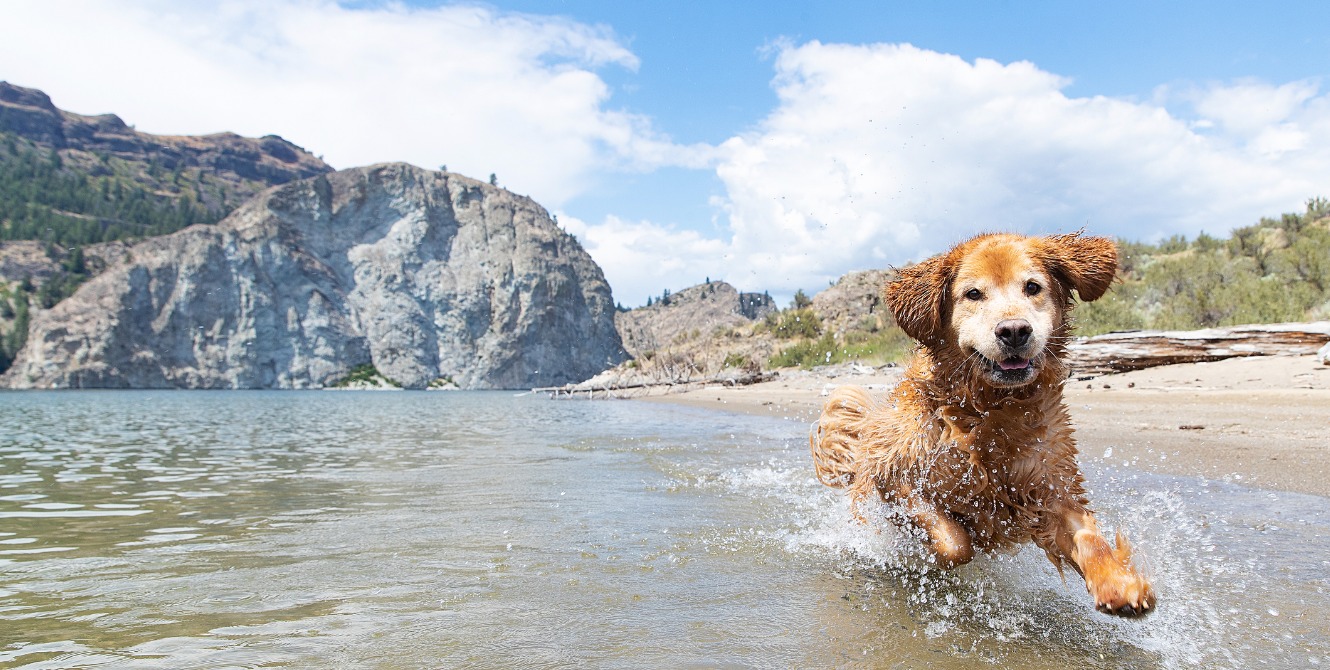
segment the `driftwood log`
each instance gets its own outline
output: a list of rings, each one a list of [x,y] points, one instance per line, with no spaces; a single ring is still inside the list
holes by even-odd
[[[706,378],[687,378],[656,381],[610,382],[598,382],[594,379],[578,384],[571,384],[563,386],[533,388],[531,392],[547,394],[553,399],[570,399],[575,398],[598,399],[627,398],[655,393],[676,393],[707,386],[744,386],[774,380],[780,375],[774,371],[768,371]]]
[[[1112,333],[1080,339],[1068,345],[1068,355],[1074,375],[1090,375],[1130,371],[1171,364],[1215,361],[1236,357],[1276,355],[1313,355],[1330,341],[1330,320],[1321,322],[1248,325],[1190,331],[1135,331]]]

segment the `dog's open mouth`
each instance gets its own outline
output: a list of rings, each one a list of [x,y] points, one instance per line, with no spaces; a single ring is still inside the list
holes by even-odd
[[[998,360],[994,360],[980,354],[980,358],[987,364],[988,376],[991,382],[1000,386],[1017,386],[1028,382],[1035,377],[1037,360],[1016,356],[1010,356]]]

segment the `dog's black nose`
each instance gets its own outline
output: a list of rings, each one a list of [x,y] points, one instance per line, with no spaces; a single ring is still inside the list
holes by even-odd
[[[1033,329],[1030,323],[1023,319],[1007,319],[997,324],[994,332],[998,340],[1008,347],[1017,348],[1024,346],[1028,341]]]

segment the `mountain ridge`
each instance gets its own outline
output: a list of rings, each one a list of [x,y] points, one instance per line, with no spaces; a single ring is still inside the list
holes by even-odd
[[[107,154],[129,160],[160,159],[164,170],[173,170],[180,166],[209,168],[220,173],[232,173],[240,180],[263,183],[268,186],[331,171],[332,167],[302,148],[276,135],[248,139],[232,132],[221,132],[203,135],[156,135],[138,131],[115,114],[84,115],[59,109],[47,94],[38,89],[22,87],[0,80],[0,132],[10,132],[43,146],[55,149]]]
[[[36,240],[65,247],[169,233],[195,223],[215,223],[241,203],[271,186],[332,171],[332,167],[302,148],[273,134],[251,139],[229,132],[196,136],[151,134],[138,131],[114,114],[87,116],[59,109],[44,92],[0,81],[0,240]]]

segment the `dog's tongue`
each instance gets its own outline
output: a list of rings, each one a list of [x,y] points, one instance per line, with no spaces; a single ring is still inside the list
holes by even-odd
[[[1000,369],[1005,370],[1017,370],[1029,367],[1030,363],[1030,359],[1014,358],[1010,358],[999,362]]]

